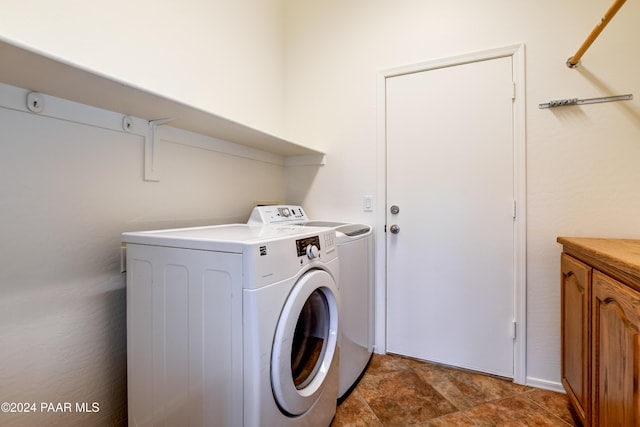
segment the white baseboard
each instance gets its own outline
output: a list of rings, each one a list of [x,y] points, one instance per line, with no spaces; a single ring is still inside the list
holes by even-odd
[[[537,378],[527,377],[525,385],[529,386],[549,390],[562,393],[566,393],[563,386],[560,382],[555,382]]]

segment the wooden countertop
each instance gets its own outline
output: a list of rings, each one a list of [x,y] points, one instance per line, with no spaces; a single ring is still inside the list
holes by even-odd
[[[564,252],[582,261],[622,282],[635,289],[640,291],[640,240],[626,239],[592,238],[562,237],[558,237],[557,242],[563,245]]]

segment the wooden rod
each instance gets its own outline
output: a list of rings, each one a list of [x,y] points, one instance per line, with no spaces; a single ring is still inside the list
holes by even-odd
[[[574,55],[567,60],[567,66],[570,68],[576,68],[579,64],[580,59],[586,51],[595,40],[610,21],[624,4],[627,0],[615,0],[614,2],[606,12],[602,18],[600,23],[595,27]]]

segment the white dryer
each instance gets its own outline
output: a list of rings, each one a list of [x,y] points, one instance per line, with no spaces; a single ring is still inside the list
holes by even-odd
[[[338,396],[340,401],[347,397],[365,371],[373,353],[374,333],[373,246],[372,231],[370,226],[362,224],[326,221],[311,221],[301,206],[289,205],[256,206],[252,211],[248,223],[253,225],[264,224],[294,224],[304,227],[324,227],[335,231],[336,243],[340,265],[340,276],[338,284],[341,303],[340,307],[339,342],[340,351],[339,358],[339,377]]]
[[[129,233],[123,234],[127,255],[127,341],[129,426],[159,425],[170,426],[328,426],[335,415],[337,394],[337,338],[339,298],[336,280],[339,273],[333,231],[322,228],[304,228],[288,226],[253,226],[238,224],[230,225]]]

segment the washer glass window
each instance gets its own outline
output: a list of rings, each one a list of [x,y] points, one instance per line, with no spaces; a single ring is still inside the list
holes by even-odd
[[[272,351],[271,376],[273,393],[277,403],[281,410],[288,415],[297,416],[309,410],[320,397],[328,382],[328,375],[336,357],[338,321],[337,286],[332,277],[324,270],[314,269],[304,274],[294,286],[283,308],[275,333]]]
[[[329,333],[329,308],[326,296],[316,289],[308,298],[303,306],[297,322],[293,339],[291,357],[291,367],[294,384],[298,390],[305,388],[317,373],[323,359],[326,348],[326,343]]]

